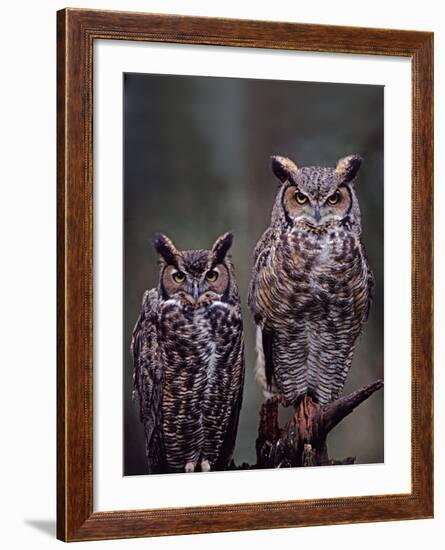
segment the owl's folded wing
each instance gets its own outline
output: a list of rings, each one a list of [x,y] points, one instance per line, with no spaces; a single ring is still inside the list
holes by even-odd
[[[273,229],[269,227],[269,228],[265,230],[262,236],[256,245],[254,251],[254,262],[251,279],[248,292],[248,305],[256,315],[255,306],[255,283],[258,271],[265,265],[269,255],[273,233]]]
[[[160,452],[159,446],[161,414],[162,380],[163,373],[160,347],[158,341],[158,303],[159,299],[157,290],[153,289],[144,293],[141,311],[132,334],[131,351],[133,358],[133,399],[138,399],[140,406],[140,418],[144,425],[147,445],[147,455],[149,463],[158,462],[156,455]]]
[[[368,271],[368,297],[367,308],[366,312],[365,321],[368,319],[372,303],[374,297],[375,287],[375,279],[373,273],[370,268],[368,264],[367,263]]]
[[[242,330],[236,336],[237,344],[233,346],[233,352],[230,357],[231,363],[231,369],[234,374],[232,383],[235,388],[233,399],[231,406],[230,414],[224,439],[221,448],[218,461],[216,467],[218,469],[224,469],[232,463],[238,429],[240,413],[243,399],[244,380],[245,376],[244,361],[244,344]]]

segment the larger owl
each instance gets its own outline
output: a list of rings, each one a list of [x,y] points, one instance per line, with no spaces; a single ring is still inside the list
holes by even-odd
[[[149,473],[206,471],[225,469],[232,460],[243,393],[244,369],[243,331],[239,295],[232,262],[227,254],[234,238],[228,233],[217,239],[211,250],[178,251],[170,239],[161,234],[155,236],[154,245],[160,257],[160,274],[158,287],[144,292],[141,312],[133,332],[131,347],[133,358],[133,397],[139,399],[141,420],[144,426]]]
[[[308,395],[322,405],[340,397],[352,360],[356,341],[368,316],[372,297],[373,279],[362,240],[362,229],[359,205],[354,188],[354,181],[362,160],[357,154],[338,160],[336,167],[298,167],[290,159],[278,156],[272,157],[272,169],[281,182],[273,208],[270,227],[263,234],[255,249],[253,273],[249,290],[249,303],[257,324],[257,378],[263,383],[266,397],[278,394],[286,405],[295,405],[301,396]]]

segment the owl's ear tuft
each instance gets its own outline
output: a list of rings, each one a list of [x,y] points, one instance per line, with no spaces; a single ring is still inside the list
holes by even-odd
[[[293,181],[296,179],[298,172],[298,168],[294,162],[288,158],[280,156],[271,156],[272,165],[272,169],[276,177],[283,183],[287,181]]]
[[[155,249],[168,265],[177,265],[177,259],[178,251],[171,240],[162,233],[155,234],[153,241],[153,245]]]
[[[350,155],[346,157],[339,159],[335,171],[342,179],[346,182],[352,181],[355,177],[362,163],[363,158],[359,155],[355,154],[356,155]]]
[[[215,242],[212,247],[212,253],[215,263],[215,264],[222,263],[226,255],[232,244],[233,240],[233,233],[227,232],[218,238]]]

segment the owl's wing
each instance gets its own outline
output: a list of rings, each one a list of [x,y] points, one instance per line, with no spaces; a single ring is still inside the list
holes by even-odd
[[[258,290],[258,286],[264,285],[262,274],[264,267],[265,267],[270,253],[272,242],[274,238],[274,230],[270,226],[263,234],[256,246],[254,252],[254,265],[249,289],[248,300],[248,304],[254,315],[256,324],[258,325],[261,332],[261,341],[257,342],[257,346],[261,346],[262,354],[264,357],[264,370],[266,386],[269,391],[271,389],[273,381],[273,364],[272,359],[273,339],[274,337],[272,328],[267,326],[259,308],[256,294]]]
[[[368,264],[368,294],[367,309],[365,318],[365,322],[368,319],[373,299],[374,298],[375,280],[373,273]]]
[[[369,262],[367,255],[366,250],[362,241],[360,241],[360,248],[362,263],[362,269],[365,274],[366,272],[367,280],[367,299],[366,306],[363,313],[362,322],[362,326],[368,319],[372,303],[374,297],[375,283],[375,279],[372,271],[370,267]]]
[[[265,230],[262,236],[257,243],[254,250],[254,262],[248,294],[248,304],[255,315],[257,312],[255,306],[255,289],[258,278],[258,273],[264,265],[269,254],[273,233],[273,229],[270,227]]]
[[[273,363],[273,331],[265,325],[262,329],[262,342],[264,358],[264,365],[266,381],[266,386],[268,391],[270,391],[272,387],[274,370]]]
[[[239,377],[235,382],[237,386],[233,401],[230,415],[225,436],[221,448],[217,464],[215,469],[224,469],[229,466],[233,458],[238,428],[240,412],[242,406],[244,382],[245,373],[244,364],[244,345],[242,331],[238,334],[239,342],[239,346],[237,354],[233,358],[232,367],[234,372],[239,372]]]
[[[140,418],[144,426],[145,434],[147,459],[150,473],[155,473],[161,468],[164,457],[161,424],[161,405],[163,374],[161,352],[158,340],[158,315],[159,299],[157,290],[153,289],[144,293],[141,311],[132,334],[131,351],[133,358],[133,399],[138,399],[140,406]]]

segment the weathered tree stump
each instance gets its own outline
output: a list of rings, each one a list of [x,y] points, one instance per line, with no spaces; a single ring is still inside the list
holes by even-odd
[[[294,407],[295,411],[293,417],[283,428],[279,427],[278,413],[280,401],[277,397],[270,399],[261,406],[258,437],[256,442],[257,460],[256,468],[300,467],[341,464],[351,464],[355,463],[355,457],[348,457],[342,460],[329,459],[326,441],[330,431],[360,404],[367,399],[376,391],[383,387],[383,379],[377,381],[335,401],[322,406],[306,395],[301,398]]]

